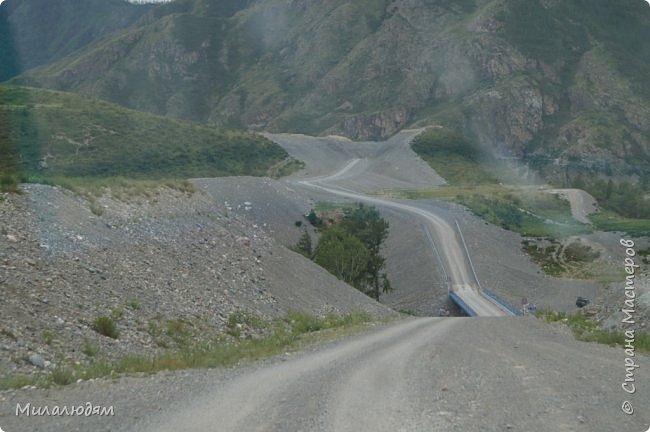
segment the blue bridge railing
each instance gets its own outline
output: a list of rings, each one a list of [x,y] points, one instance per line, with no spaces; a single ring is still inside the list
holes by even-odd
[[[450,291],[449,295],[450,297],[468,316],[473,317],[477,316],[477,314],[460,298],[457,294],[452,291]]]
[[[515,316],[519,316],[522,315],[521,311],[516,308],[501,298],[496,294],[486,288],[482,287],[481,289],[484,294],[505,308],[511,313]]]

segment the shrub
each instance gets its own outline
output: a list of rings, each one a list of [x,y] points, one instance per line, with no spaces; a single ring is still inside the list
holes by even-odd
[[[19,183],[15,176],[5,173],[0,176],[0,192],[17,192]]]
[[[100,316],[95,319],[93,323],[92,328],[98,333],[111,338],[116,339],[119,337],[119,331],[116,323],[111,317],[105,316]]]
[[[73,371],[67,368],[63,367],[57,367],[52,371],[51,375],[51,379],[55,384],[62,385],[67,385],[73,383],[75,379]]]
[[[313,209],[312,209],[308,215],[306,216],[311,225],[317,227],[321,226],[323,222],[322,221],[317,215]]]
[[[48,345],[51,345],[54,340],[54,333],[48,330],[44,330],[42,333],[42,338],[44,343]]]
[[[135,311],[135,310],[139,310],[141,309],[141,305],[138,299],[134,298],[133,299],[129,299],[127,302],[127,306],[131,309]]]
[[[166,323],[166,333],[169,337],[173,339],[178,343],[180,343],[187,339],[191,334],[190,330],[187,323],[181,320],[168,320]]]
[[[102,216],[104,211],[103,207],[97,202],[96,201],[92,201],[89,206],[92,213],[96,216]]]
[[[307,230],[305,229],[303,234],[296,245],[295,250],[300,253],[306,257],[311,259],[313,252],[311,238]]]
[[[95,357],[99,352],[99,346],[87,340],[85,340],[82,348],[82,352],[86,355],[90,357]]]
[[[123,314],[123,313],[122,309],[118,308],[114,308],[111,313],[111,317],[114,321],[118,321],[122,318]]]

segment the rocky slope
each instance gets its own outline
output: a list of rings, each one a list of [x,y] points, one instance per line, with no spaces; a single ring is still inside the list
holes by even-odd
[[[406,126],[439,123],[458,128],[500,154],[521,157],[554,178],[563,177],[566,166],[618,175],[644,175],[650,162],[650,89],[643,77],[650,58],[650,7],[642,0],[613,5],[604,2],[537,0],[478,0],[429,2],[424,0],[395,0],[336,1],[302,4],[287,0],[220,2],[208,0],[179,0],[156,8],[136,25],[81,50],[56,63],[30,72],[17,82],[75,91],[119,102],[130,107],[218,124],[312,133],[336,133],[355,138],[387,137]]]
[[[311,262],[275,243],[262,229],[233,215],[227,216],[222,202],[200,192],[190,195],[163,187],[151,195],[119,200],[106,193],[98,202],[103,209],[101,217],[92,213],[86,200],[58,187],[26,185],[23,195],[3,195],[0,200],[0,283],[2,294],[0,301],[0,376],[51,367],[58,362],[84,362],[89,360],[88,347],[99,349],[100,356],[115,359],[131,353],[150,354],[175,345],[168,322],[179,323],[196,339],[225,330],[231,313],[242,311],[269,318],[294,310],[317,314],[363,310],[379,315],[391,313],[388,309],[341,282]],[[91,328],[98,316],[113,316],[121,336],[117,340],[101,335]],[[254,329],[243,327],[242,334],[254,334]]]

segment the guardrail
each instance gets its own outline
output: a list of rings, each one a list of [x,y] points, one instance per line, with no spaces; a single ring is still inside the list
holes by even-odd
[[[480,293],[483,294],[504,308],[511,314],[515,316],[523,315],[520,311],[491,291],[481,286],[469,254],[468,248],[461,230],[459,223],[455,220],[456,227],[464,248],[466,257],[471,269]],[[449,278],[446,272],[445,266],[435,244],[435,242],[428,229],[423,223],[422,228],[425,232],[436,257],[442,270],[443,274],[448,290],[448,294],[452,301],[462,309],[468,316],[473,317],[477,316],[476,312],[455,293],[451,290]]]
[[[467,259],[480,292],[484,294],[491,299],[503,307],[509,312],[515,316],[523,315],[519,311],[507,302],[494,293],[487,289],[482,286],[479,280],[471,259],[468,248],[463,235],[459,224],[457,220],[458,219],[454,219],[455,224],[463,245]]]
[[[486,295],[506,309],[515,316],[519,316],[522,315],[521,311],[516,308],[501,298],[496,294],[489,290],[485,288],[481,288],[481,291]]]
[[[459,235],[463,245],[465,251],[465,255],[467,259],[473,274],[475,280],[479,289],[482,289],[480,282],[478,278],[469,253],[469,251],[457,219],[454,219],[455,224]]]
[[[469,316],[474,317],[478,315],[455,293],[456,292],[451,291],[449,294],[450,298]]]

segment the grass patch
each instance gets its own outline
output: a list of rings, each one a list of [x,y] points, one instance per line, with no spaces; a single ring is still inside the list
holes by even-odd
[[[606,231],[611,231],[622,232],[634,237],[650,236],[650,219],[633,219],[624,217],[612,211],[603,210],[603,211],[590,215],[589,218],[599,230]]]
[[[591,319],[581,312],[570,314],[562,312],[550,312],[541,310],[536,312],[536,316],[543,319],[547,322],[561,322],[567,325],[572,331],[577,340],[589,342],[595,342],[612,346],[624,345],[626,337],[623,332],[617,331],[609,331],[601,330],[598,322]],[[650,334],[636,331],[635,334],[635,341],[634,346],[636,351],[646,353],[650,353]]]
[[[416,199],[439,199],[463,205],[467,207],[476,215],[491,223],[519,233],[525,236],[535,237],[558,238],[592,232],[592,228],[573,219],[568,201],[531,186],[509,186],[498,184],[489,184],[473,186],[443,186],[417,190],[402,189],[384,190],[381,194],[397,198]]]
[[[464,186],[484,184],[494,184],[498,183],[498,179],[486,169],[479,164],[464,157],[459,155],[446,153],[442,153],[435,156],[424,157],[423,159],[442,177],[450,184]]]
[[[111,312],[111,316],[112,320],[116,322],[120,320],[122,318],[123,314],[123,310],[120,308],[114,308]]]
[[[535,262],[537,262],[545,273],[554,276],[560,277],[583,278],[590,279],[594,276],[590,271],[590,265],[600,257],[600,253],[589,246],[578,241],[574,241],[565,245],[555,240],[541,240],[525,240],[522,242],[524,251],[531,256]],[[623,280],[620,276],[617,280]]]
[[[89,201],[90,210],[99,217],[103,214],[104,208],[99,204],[98,199],[107,194],[118,200],[125,202],[138,201],[142,199],[155,201],[164,187],[190,195],[198,191],[192,183],[186,180],[176,179],[164,179],[152,180],[130,179],[123,177],[107,177],[103,178],[87,177],[62,177],[48,178],[37,176],[22,177],[22,183],[33,183],[51,185],[58,185],[73,192]]]
[[[0,335],[4,336],[15,341],[17,341],[17,337],[16,336],[12,331],[7,328],[3,327],[1,327],[0,330]]]
[[[331,340],[363,330],[370,323],[375,321],[371,316],[363,312],[340,315],[330,314],[322,318],[316,318],[307,314],[293,312],[281,319],[266,321],[254,315],[239,312],[232,315],[230,322],[255,326],[260,326],[268,331],[263,337],[238,340],[224,334],[208,339],[181,346],[176,350],[169,350],[157,356],[151,357],[131,355],[114,362],[98,359],[88,364],[69,368],[59,367],[49,374],[41,376],[22,376],[8,377],[0,380],[0,389],[18,388],[28,385],[49,386],[54,384],[65,385],[80,379],[111,377],[129,373],[152,373],[163,370],[173,370],[193,368],[208,368],[232,366],[243,361],[249,361],[267,357],[298,349],[308,344]],[[175,320],[172,326],[173,332],[178,333]]]
[[[231,314],[229,317],[227,325],[227,333],[235,338],[239,338],[241,335],[241,331],[244,326],[258,330],[265,328],[267,324],[266,322],[256,315],[242,311],[238,311]]]
[[[546,274],[557,277],[594,280],[606,283],[624,281],[625,273],[620,266],[599,260],[601,253],[578,240],[567,243],[563,243],[550,239],[527,239],[522,242],[523,249],[542,269]]]
[[[180,346],[188,344],[190,338],[192,334],[191,328],[191,324],[183,320],[168,320],[166,323],[166,335],[170,338]]]
[[[89,207],[92,213],[97,216],[102,216],[104,212],[104,208],[96,201],[91,201],[89,205]]]
[[[10,173],[6,173],[0,176],[0,192],[5,193],[17,193],[19,189],[18,189],[20,182],[20,178],[17,176]]]
[[[485,160],[492,160],[479,147],[464,138],[459,132],[446,128],[429,128],[415,138],[412,143],[413,150],[428,163],[440,175],[449,183],[455,185],[474,185],[499,183],[497,178],[478,161]]]
[[[50,379],[46,378],[42,375],[33,375],[19,374],[17,375],[0,378],[0,390],[17,389],[33,385],[42,387],[50,384]]]
[[[523,249],[542,269],[546,274],[560,277],[567,269],[555,259],[557,253],[560,246],[558,242],[551,242],[551,244],[546,246],[541,246],[526,239],[523,243]]]

